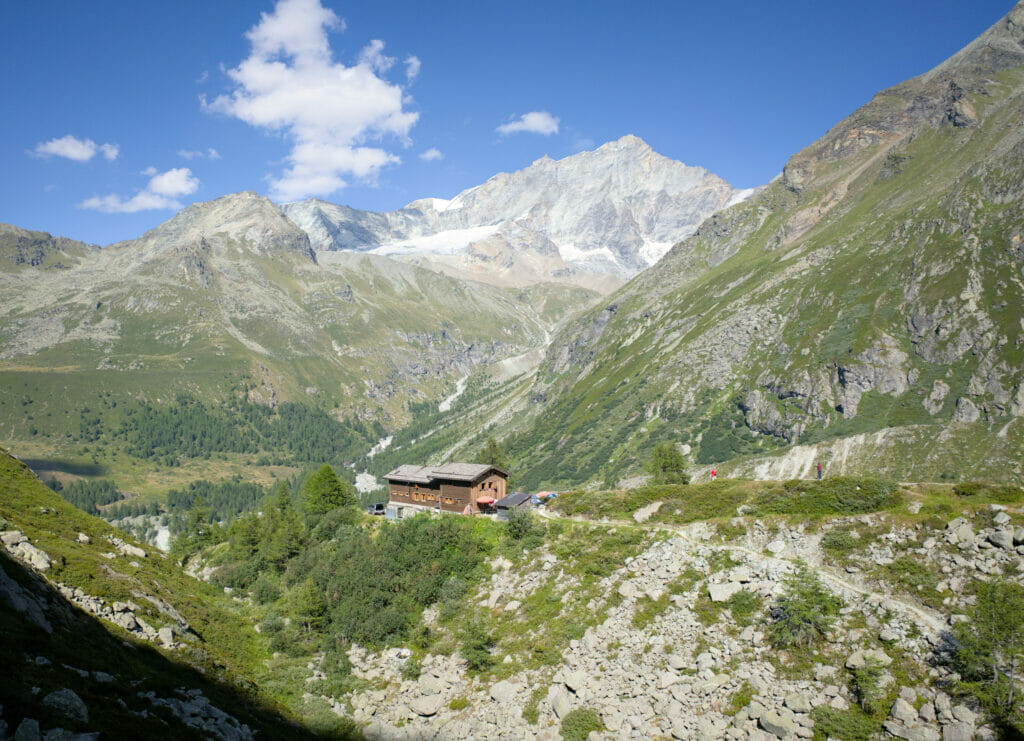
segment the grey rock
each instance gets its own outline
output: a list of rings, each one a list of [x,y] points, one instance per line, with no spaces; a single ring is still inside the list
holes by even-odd
[[[929,726],[917,726],[909,727],[902,724],[897,721],[887,720],[884,724],[884,729],[892,736],[910,741],[940,741],[940,736],[937,730]]]
[[[4,546],[11,548],[29,540],[22,532],[15,530],[10,530],[8,531],[0,532],[0,542],[2,542]]]
[[[21,721],[12,738],[11,741],[42,741],[38,720],[26,718]]]
[[[494,701],[501,703],[508,703],[513,700],[519,688],[519,686],[507,680],[502,680],[491,687],[490,696]]]
[[[993,516],[993,521],[996,525],[1003,526],[1007,524],[1011,521],[1011,517],[1007,513],[1006,511],[999,511]]]
[[[722,602],[726,601],[738,592],[742,590],[741,584],[734,582],[727,582],[720,584],[709,584],[708,589],[709,596],[712,602]]]
[[[955,719],[962,722],[972,725],[976,724],[976,714],[963,704],[952,707],[952,714]]]
[[[579,691],[583,686],[587,679],[587,674],[582,671],[566,672],[562,680],[568,689],[575,693]]]
[[[988,541],[1000,548],[1011,550],[1014,548],[1014,532],[1012,528],[1000,528],[988,535]]]
[[[91,543],[91,538],[86,534],[80,531],[77,536],[77,542],[81,544],[87,544]]]
[[[637,510],[633,515],[633,519],[638,523],[646,522],[654,514],[659,510],[663,503],[660,501],[655,501]]]
[[[942,741],[972,741],[975,737],[975,727],[973,723],[957,722],[947,724],[942,727]]]
[[[566,715],[571,709],[572,703],[571,698],[567,690],[561,685],[551,685],[547,694],[547,698],[556,716],[560,719]]]
[[[808,713],[812,710],[810,699],[806,694],[799,692],[795,692],[786,696],[784,702],[784,706],[797,713]]]
[[[69,687],[49,693],[42,701],[42,705],[63,717],[83,723],[88,722],[88,709],[82,699]]]
[[[909,725],[915,723],[918,719],[918,712],[913,706],[902,697],[898,697],[890,712],[891,717],[904,723]]]
[[[619,587],[617,591],[619,595],[625,598],[630,598],[635,597],[640,593],[633,580],[625,580]]]
[[[162,627],[157,632],[157,638],[164,647],[169,647],[173,646],[175,637],[173,629],[170,627]]]
[[[868,649],[864,650],[859,650],[850,655],[845,663],[846,668],[853,670],[863,668],[869,660],[877,662],[883,666],[887,666],[892,663],[892,659],[885,653],[879,650],[873,649]]]
[[[436,715],[442,708],[444,701],[441,695],[430,695],[428,696],[421,696],[414,699],[410,704],[411,710],[420,716],[427,717]]]
[[[760,717],[759,722],[760,726],[766,731],[773,734],[778,738],[783,739],[791,738],[796,735],[797,726],[793,720],[783,716],[777,710],[769,710]]]

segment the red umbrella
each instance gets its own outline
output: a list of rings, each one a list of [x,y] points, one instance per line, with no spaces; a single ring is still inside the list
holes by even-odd
[[[490,505],[494,503],[495,499],[490,496],[482,496],[477,498],[477,503],[480,504]]]

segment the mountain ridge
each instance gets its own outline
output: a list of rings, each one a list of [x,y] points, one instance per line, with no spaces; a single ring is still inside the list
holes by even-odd
[[[284,212],[309,234],[316,250],[372,250],[387,254],[407,254],[433,269],[463,270],[483,253],[488,253],[492,280],[518,280],[522,286],[521,267],[532,260],[540,278],[580,282],[584,273],[628,278],[653,263],[673,244],[692,232],[705,217],[738,198],[747,197],[752,190],[738,191],[702,167],[691,167],[658,154],[639,137],[628,135],[593,150],[554,160],[545,155],[519,171],[498,173],[481,184],[462,191],[451,199],[421,198],[391,212],[365,212],[315,199],[282,205]],[[495,226],[494,232],[469,232]],[[480,270],[473,277],[488,279]],[[500,231],[500,240],[490,239]]]

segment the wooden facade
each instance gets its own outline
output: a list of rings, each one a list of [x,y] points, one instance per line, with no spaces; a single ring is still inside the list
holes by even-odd
[[[407,465],[401,466],[383,477],[389,482],[389,506],[428,510],[473,514],[483,511],[493,511],[493,503],[505,496],[507,473],[497,467],[480,464],[467,464],[453,463],[438,467],[427,467]],[[491,505],[481,504],[479,500],[488,497],[493,500]]]

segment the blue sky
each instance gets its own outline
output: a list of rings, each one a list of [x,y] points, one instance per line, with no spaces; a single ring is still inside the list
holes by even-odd
[[[252,189],[281,201],[312,195],[364,209],[387,210],[424,196],[448,198],[498,172],[519,169],[546,154],[557,159],[633,133],[664,155],[710,169],[740,188],[762,184],[780,171],[786,159],[883,88],[924,72],[960,49],[1011,9],[1010,0],[904,0],[733,2],[446,2],[291,0],[272,1],[70,2],[0,3],[0,53],[5,110],[0,149],[0,221],[102,244],[133,237],[169,218],[181,205]]]

